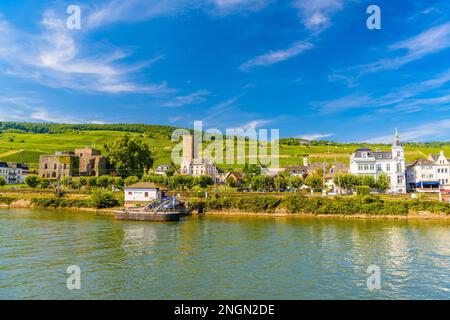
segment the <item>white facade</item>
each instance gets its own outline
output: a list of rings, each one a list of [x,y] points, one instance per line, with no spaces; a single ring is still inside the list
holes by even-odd
[[[0,162],[0,176],[3,177],[7,184],[17,184],[24,183],[25,176],[24,171],[21,167],[16,166],[12,165],[5,162]]]
[[[189,160],[183,160],[181,167],[181,174],[189,175],[193,176],[210,175],[215,183],[219,181],[219,176],[217,167],[206,159],[200,158]]]
[[[399,140],[398,132],[396,132],[392,146],[391,151],[373,151],[368,148],[359,148],[351,155],[350,162],[350,173],[358,175],[372,175],[376,181],[379,175],[384,174],[387,176],[390,184],[389,192],[394,193],[406,193],[406,171],[404,153],[404,149]]]
[[[409,189],[424,188],[437,188],[450,189],[450,163],[442,150],[438,155],[431,155],[426,159],[419,159],[408,165],[407,170],[407,181]]]
[[[149,202],[161,198],[161,193],[159,188],[155,187],[149,183],[138,183],[124,188],[125,198],[125,202]]]

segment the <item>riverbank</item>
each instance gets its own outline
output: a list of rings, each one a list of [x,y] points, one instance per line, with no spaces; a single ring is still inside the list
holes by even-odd
[[[298,194],[281,197],[264,195],[249,197],[229,197],[199,198],[193,197],[184,199],[194,213],[218,216],[289,217],[349,218],[366,219],[450,219],[450,204],[427,200],[413,199],[389,199],[371,196],[361,197],[342,197],[326,198],[318,196],[314,197],[308,197]],[[111,215],[120,208],[115,201],[108,206],[101,208],[93,206],[87,194],[76,194],[66,195],[60,199],[48,194],[36,193],[29,193],[25,195],[19,195],[15,193],[8,194],[3,192],[0,196],[0,208],[24,208],[63,209],[78,211],[86,211],[104,215]]]

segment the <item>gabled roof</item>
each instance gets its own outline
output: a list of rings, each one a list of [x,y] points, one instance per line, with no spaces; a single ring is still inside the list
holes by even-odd
[[[159,189],[163,188],[159,185],[153,183],[145,182],[140,182],[133,184],[129,186],[126,186],[126,189]]]
[[[407,165],[407,167],[409,167],[417,165],[429,165],[433,164],[433,162],[427,159],[419,158],[421,159],[418,159]]]

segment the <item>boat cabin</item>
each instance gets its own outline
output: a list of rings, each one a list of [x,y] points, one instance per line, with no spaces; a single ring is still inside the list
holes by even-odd
[[[140,182],[129,186],[124,187],[125,199],[125,207],[134,207],[138,206],[145,205],[154,200],[162,198],[162,193],[161,188],[153,183],[144,182]]]

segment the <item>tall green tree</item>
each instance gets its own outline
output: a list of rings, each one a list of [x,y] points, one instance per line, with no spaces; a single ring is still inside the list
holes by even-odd
[[[380,174],[377,179],[376,186],[380,191],[384,193],[389,187],[390,186],[389,181],[387,175],[383,173],[384,174]]]
[[[124,178],[131,175],[135,175],[141,177],[145,172],[147,170],[152,167],[154,159],[153,159],[151,150],[147,144],[142,141],[142,139],[132,137],[127,134],[116,139],[104,145],[105,154],[110,164],[114,169],[116,173]]]

